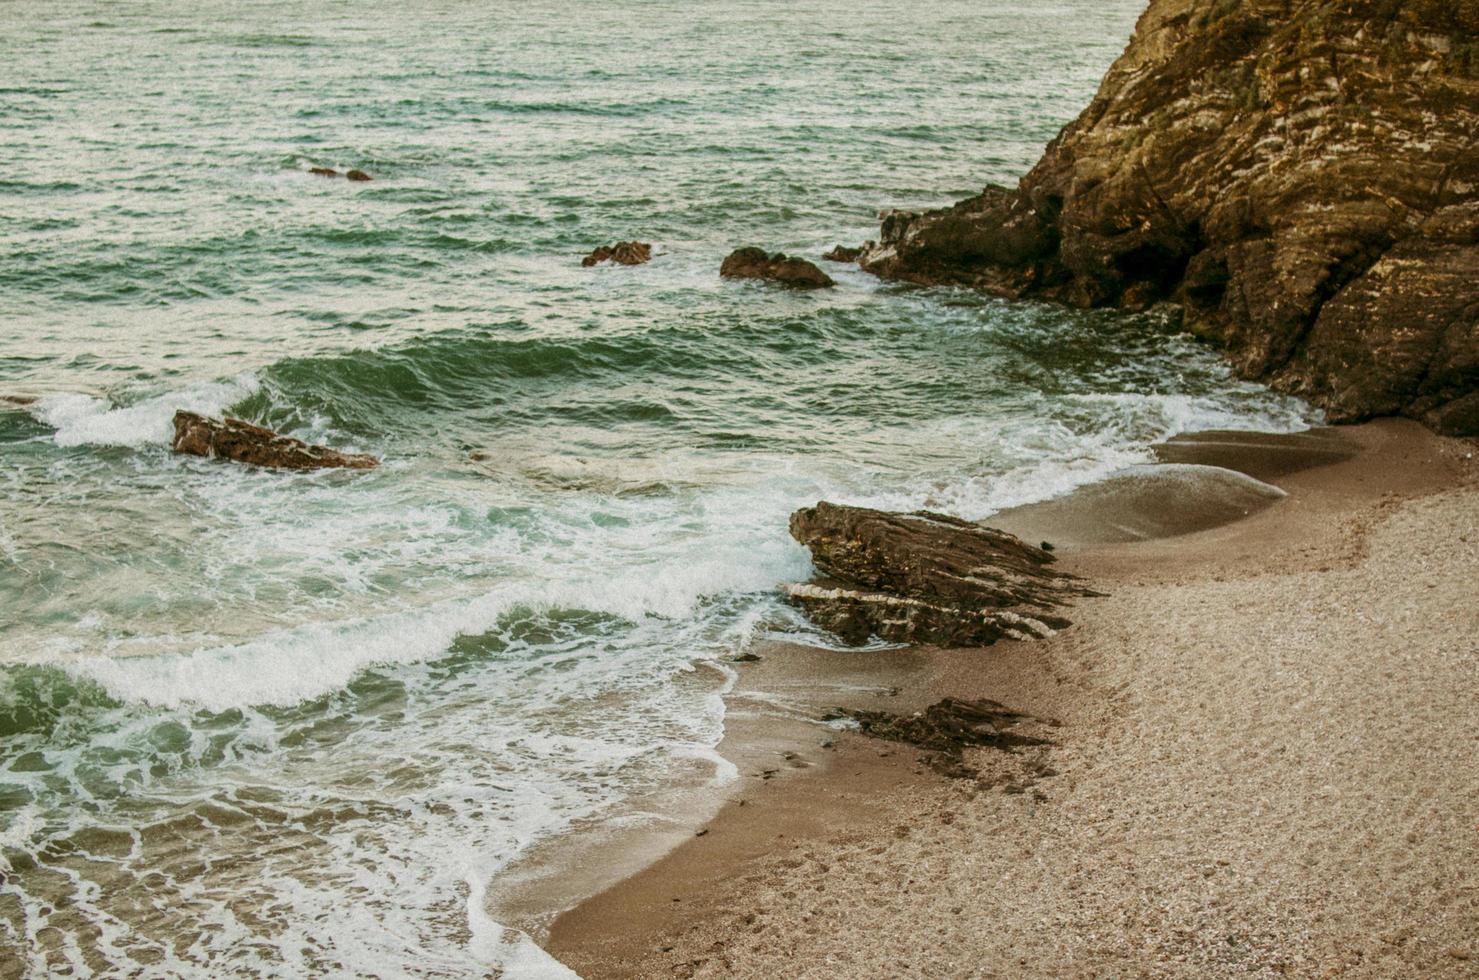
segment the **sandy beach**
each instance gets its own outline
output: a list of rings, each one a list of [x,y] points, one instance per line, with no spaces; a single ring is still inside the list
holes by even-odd
[[[740,668],[722,749],[743,773],[715,818],[665,856],[558,917],[545,946],[583,976],[962,977],[1238,976],[1461,977],[1479,975],[1479,497],[1473,442],[1436,437],[1413,423],[1388,420],[1351,427],[1302,448],[1287,437],[1185,440],[1162,455],[1169,463],[1233,466],[1288,494],[1210,518],[1190,492],[1117,493],[1117,511],[1087,496],[1002,516],[1001,525],[1026,534],[1056,526],[1062,564],[1109,595],[1077,602],[1074,626],[1040,643],[1004,641],[986,649],[840,652],[774,645]],[[973,778],[947,778],[917,749],[818,724],[828,701],[909,713],[945,696],[993,699],[1039,720],[1028,723],[1053,744],[1016,751],[966,750]]]

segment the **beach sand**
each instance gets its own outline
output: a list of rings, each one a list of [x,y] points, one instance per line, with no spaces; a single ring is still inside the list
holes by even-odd
[[[1440,439],[1412,423],[1388,420],[1342,430],[1302,452],[1280,438],[1206,435],[1167,452],[1170,463],[1236,466],[1288,491],[1282,499],[1250,502],[1244,519],[1210,526],[1195,497],[1158,487],[1103,521],[1104,499],[1002,515],[1001,525],[1037,535],[1057,527],[1063,565],[1110,594],[1076,604],[1073,627],[1044,642],[1004,642],[983,650],[822,651],[776,644],[759,663],[742,665],[721,752],[743,761],[735,789],[697,836],[557,918],[545,946],[584,977],[711,977],[1479,976],[1479,486],[1474,442]],[[1052,746],[1019,752],[967,749],[976,779],[944,777],[916,749],[818,725],[827,698],[909,712],[943,696],[987,697],[1057,723]],[[1201,530],[1145,540],[1121,540],[1140,521],[1167,535],[1181,522]],[[826,678],[865,672],[846,699]]]

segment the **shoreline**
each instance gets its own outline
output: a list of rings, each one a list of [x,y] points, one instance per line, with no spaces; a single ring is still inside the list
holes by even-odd
[[[1307,437],[1207,434],[1172,441],[1161,459],[1174,466],[1228,465],[1276,486],[1285,494],[1238,515],[1241,497],[1188,508],[1173,487],[1109,495],[1121,508],[1104,521],[1106,497],[1096,487],[986,520],[1021,534],[1060,526],[1061,564],[1110,594],[1074,605],[1074,626],[1047,640],[966,650],[830,651],[775,643],[759,663],[739,664],[719,751],[741,769],[702,828],[676,831],[642,856],[647,864],[556,916],[543,943],[550,953],[585,977],[799,974],[1092,975],[1103,969],[1172,975],[1273,972],[1383,975],[1396,961],[1431,975],[1459,975],[1479,954],[1460,929],[1479,904],[1474,867],[1479,866],[1479,834],[1444,841],[1450,852],[1384,859],[1344,881],[1344,892],[1364,894],[1387,879],[1446,881],[1442,913],[1429,926],[1401,923],[1413,944],[1343,931],[1362,916],[1338,901],[1340,927],[1291,922],[1334,899],[1328,865],[1299,865],[1283,838],[1262,839],[1248,813],[1275,813],[1295,839],[1327,820],[1296,781],[1319,775],[1322,755],[1354,751],[1338,732],[1379,721],[1371,701],[1387,694],[1425,715],[1479,693],[1473,602],[1460,575],[1425,583],[1411,601],[1372,593],[1365,578],[1388,576],[1396,589],[1417,590],[1392,553],[1392,523],[1413,523],[1404,541],[1444,539],[1434,521],[1459,521],[1447,559],[1473,571],[1479,551],[1479,497],[1472,443],[1435,436],[1413,422],[1384,420]],[[977,779],[945,778],[914,747],[820,727],[803,716],[836,704],[911,713],[942,697],[988,698],[1061,724],[1050,746],[1016,754],[967,749]],[[1444,620],[1410,641],[1449,644],[1441,669],[1404,675],[1346,707],[1324,702],[1349,674],[1328,661],[1332,650],[1362,649],[1359,670],[1380,675],[1389,602]],[[1398,804],[1381,793],[1397,774],[1436,765],[1442,751],[1342,770],[1376,815]],[[1479,783],[1450,756],[1479,725],[1472,710],[1431,719],[1448,733],[1447,797],[1479,804]],[[1311,673],[1299,700],[1248,701],[1247,690],[1269,681],[1264,657],[1286,646],[1297,655],[1276,676],[1299,664]],[[1166,529],[1178,505],[1193,529],[1164,536],[1096,538],[1096,523],[1128,527],[1124,507]],[[1322,597],[1321,615],[1295,609],[1280,628],[1253,613],[1259,605],[1298,606],[1302,596]],[[1135,787],[1151,825],[1119,819],[1127,787]],[[1248,730],[1219,698],[1279,719]],[[763,706],[780,692],[791,701],[792,724],[779,726]],[[1341,792],[1346,832],[1371,815]],[[1311,699],[1325,709],[1314,732],[1299,720]],[[1334,623],[1324,617],[1352,603],[1370,613]],[[1236,633],[1272,631],[1248,650]],[[1209,939],[1212,920],[1228,926],[1218,943]],[[1241,886],[1212,901],[1224,878]],[[1101,837],[1106,825],[1120,834],[1112,846]],[[1218,806],[1229,829],[1207,817]],[[861,669],[873,686],[850,684]]]

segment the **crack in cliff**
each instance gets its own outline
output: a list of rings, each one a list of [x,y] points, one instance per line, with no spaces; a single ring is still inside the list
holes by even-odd
[[[1315,328],[1326,305],[1335,299],[1351,285],[1368,273],[1402,240],[1398,237],[1385,237],[1367,243],[1348,255],[1333,262],[1327,269],[1326,276],[1313,294],[1312,305],[1298,333],[1289,346],[1288,353],[1276,363],[1271,363],[1263,374],[1264,378],[1271,378],[1280,373],[1307,353],[1309,339]]]

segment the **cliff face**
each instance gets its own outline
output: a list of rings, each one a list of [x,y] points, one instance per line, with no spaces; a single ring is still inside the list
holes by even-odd
[[[887,278],[968,285],[1011,297],[1039,296],[1079,305],[1139,308],[1167,299],[1181,305],[1188,330],[1224,346],[1240,374],[1307,397],[1338,421],[1405,413],[1448,433],[1479,433],[1479,0],[1151,0],[1124,55],[1111,67],[1092,103],[1052,143],[1016,189],[995,187],[941,212],[889,214],[860,261],[865,269]]]

